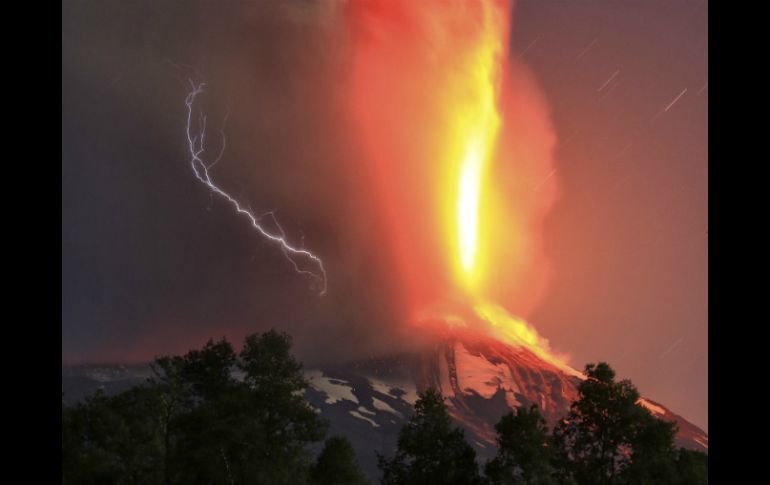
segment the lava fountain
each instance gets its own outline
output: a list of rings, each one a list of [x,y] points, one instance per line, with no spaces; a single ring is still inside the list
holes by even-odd
[[[542,220],[557,194],[551,152],[555,140],[542,96],[524,67],[508,56],[512,4],[506,0],[428,1],[354,1],[349,2],[346,12],[353,48],[352,82],[350,104],[365,156],[361,168],[370,177],[382,211],[381,227],[394,246],[385,249],[393,255],[402,285],[402,302],[410,321],[445,329],[459,327],[481,331],[509,344],[528,347],[547,360],[561,365],[562,360],[552,354],[546,341],[524,319],[512,316],[506,308],[526,317],[544,290],[549,271],[540,242]]]

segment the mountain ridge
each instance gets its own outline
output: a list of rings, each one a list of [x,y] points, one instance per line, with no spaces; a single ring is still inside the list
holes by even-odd
[[[395,450],[400,429],[408,420],[419,392],[432,387],[440,390],[446,401],[450,416],[465,432],[466,439],[475,447],[481,462],[494,456],[496,448],[494,426],[501,416],[516,406],[537,404],[551,429],[565,415],[577,397],[582,374],[567,366],[545,360],[525,346],[510,345],[489,336],[461,328],[435,334],[432,342],[423,350],[363,359],[345,364],[309,367],[303,372],[309,384],[305,395],[310,403],[330,424],[329,435],[340,434],[348,437],[356,450],[362,468],[371,479],[378,478],[377,454],[391,455]],[[101,388],[108,394],[115,394],[142,383],[151,375],[149,365],[82,365],[62,367],[62,386],[65,402],[72,403]],[[708,434],[658,402],[643,396],[638,402],[657,417],[676,422],[679,428],[676,445],[708,453]]]

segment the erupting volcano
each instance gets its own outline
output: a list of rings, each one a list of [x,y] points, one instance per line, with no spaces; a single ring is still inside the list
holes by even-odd
[[[551,153],[555,139],[540,94],[522,66],[511,62],[508,53],[511,7],[510,2],[387,2],[352,2],[349,13],[355,43],[354,86],[351,106],[366,149],[368,171],[378,189],[386,233],[393,236],[407,319],[421,327],[441,325],[477,331],[513,345],[525,345],[547,361],[558,362],[543,338],[523,320],[507,313],[506,307],[525,317],[533,307],[546,282],[548,269],[539,240],[541,222],[556,195]]]
[[[117,476],[134,476],[133,465],[168,481],[171,472],[218,484],[235,469],[243,480],[266,472],[304,477],[309,459],[328,420],[328,434],[348,438],[370,479],[391,473],[377,467],[377,453],[399,459],[398,434],[411,421],[420,392],[435,388],[481,464],[505,449],[494,428],[512,410],[537,404],[552,437],[583,420],[575,417],[584,405],[611,425],[625,420],[605,411],[621,400],[605,392],[598,407],[589,402],[593,362],[606,362],[619,371],[618,388],[653,394],[707,429],[708,152],[707,0],[671,5],[663,0],[606,6],[578,2],[497,0],[377,0],[224,2],[110,2],[95,8],[77,3],[63,8],[62,291],[62,413],[69,416],[67,470],[100,474],[99,460],[113,462]],[[647,441],[647,428],[660,427],[669,448],[673,430],[641,410],[679,425],[675,445],[708,453],[708,433],[662,405],[633,391],[622,407],[641,423],[626,434]],[[126,415],[118,441],[83,416],[106,415],[105,430],[116,426],[102,405]],[[598,461],[575,454],[574,463],[603,472],[609,433],[589,424],[602,440]],[[638,463],[658,464],[656,456],[636,454],[629,437],[619,449]],[[429,393],[444,425],[449,425],[437,394]],[[99,388],[115,400],[85,399]],[[442,449],[431,436],[424,449]]]
[[[353,92],[350,103],[365,150],[365,171],[372,180],[383,216],[381,227],[394,243],[392,248],[403,290],[401,296],[405,317],[420,336],[429,335],[433,348],[420,356],[399,357],[387,364],[357,364],[353,370],[329,370],[316,376],[317,389],[328,397],[334,385],[362,381],[355,396],[395,411],[400,394],[391,394],[390,388],[407,389],[409,384],[384,384],[376,380],[393,373],[422,389],[436,386],[447,397],[452,416],[476,437],[478,447],[490,449],[494,439],[491,426],[506,409],[523,404],[538,403],[552,425],[566,413],[583,376],[552,350],[548,342],[525,320],[545,288],[549,270],[540,239],[542,222],[558,193],[552,155],[555,138],[544,99],[526,68],[508,54],[512,5],[506,1],[431,2],[385,1],[381,2],[350,2],[348,13],[354,45]],[[645,398],[641,402],[659,416],[679,421],[681,445],[707,450],[707,437],[700,429]],[[363,406],[349,410],[354,416],[380,426],[373,411]],[[331,397],[317,401],[322,408],[339,401]],[[379,395],[366,397],[365,388]]]

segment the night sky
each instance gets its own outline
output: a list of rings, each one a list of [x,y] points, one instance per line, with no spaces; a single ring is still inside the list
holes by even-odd
[[[181,352],[223,335],[237,342],[244,334],[276,326],[293,334],[298,355],[307,363],[355,358],[405,347],[399,311],[392,303],[400,282],[393,280],[373,199],[356,170],[362,152],[352,121],[343,109],[350,66],[345,33],[335,13],[343,1],[295,2],[158,2],[65,1],[62,6],[62,363],[146,361],[158,354]],[[544,246],[551,265],[550,282],[529,321],[580,369],[587,362],[605,360],[646,394],[708,430],[707,180],[708,88],[707,2],[692,1],[581,1],[521,0],[513,11],[511,54],[530,67],[548,102],[557,140],[554,156],[560,196],[545,221]],[[213,176],[234,195],[258,212],[274,210],[287,234],[323,256],[329,273],[329,294],[319,298],[306,277],[296,274],[278,249],[256,236],[245,222],[195,180],[189,166],[185,135],[185,99],[191,78],[208,83],[205,100],[212,146],[227,112],[227,152]]]

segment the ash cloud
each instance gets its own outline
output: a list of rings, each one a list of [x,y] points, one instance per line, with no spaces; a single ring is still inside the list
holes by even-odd
[[[63,3],[62,236],[62,339],[63,361],[145,360],[162,353],[182,352],[211,338],[228,337],[237,347],[244,334],[275,326],[294,335],[297,352],[307,361],[357,358],[389,349],[404,338],[398,334],[400,311],[392,302],[396,288],[372,197],[356,168],[360,154],[344,105],[347,66],[346,31],[339,21],[340,2],[123,2]],[[208,145],[217,150],[219,125],[229,112],[226,130],[228,148],[223,159],[211,173],[220,185],[256,212],[274,210],[290,239],[320,253],[329,269],[329,293],[319,298],[302,276],[295,274],[279,249],[259,238],[228,206],[212,197],[192,176],[184,143],[184,104],[189,78],[208,83],[203,106],[208,117]]]

